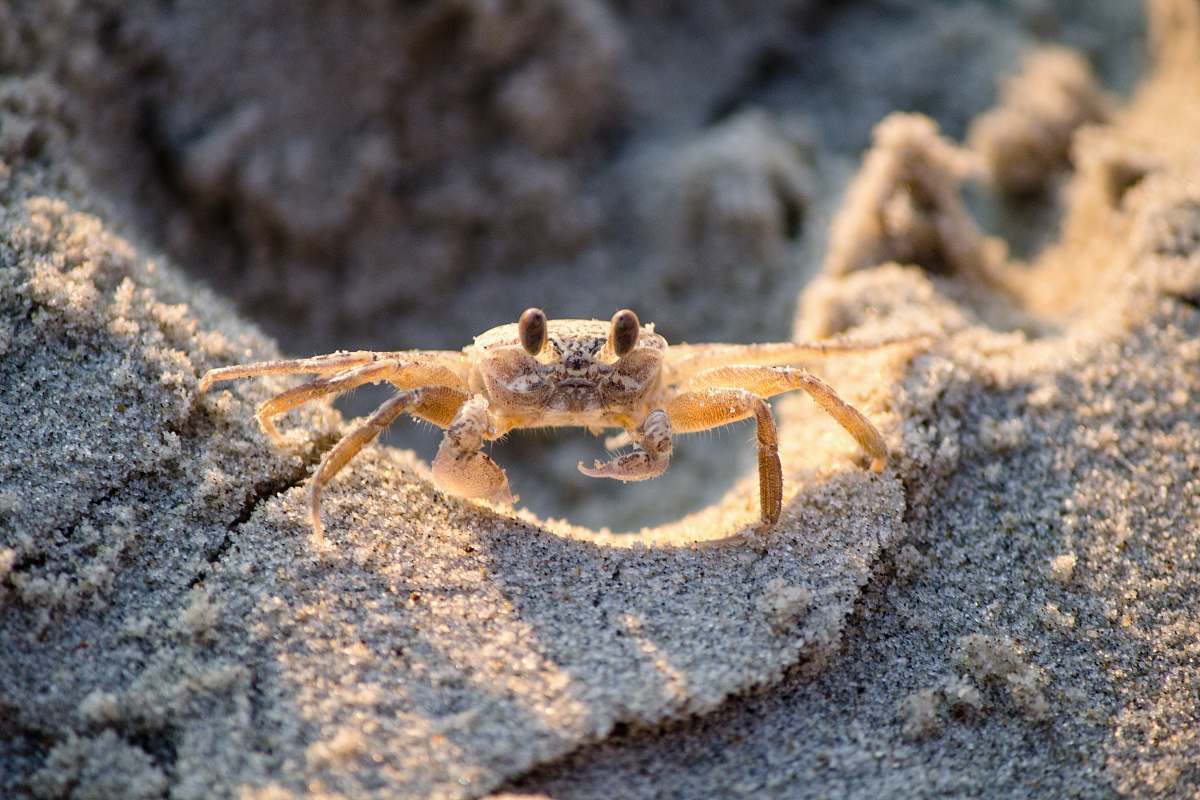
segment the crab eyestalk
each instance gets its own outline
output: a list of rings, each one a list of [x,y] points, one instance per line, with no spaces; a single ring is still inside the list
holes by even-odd
[[[544,347],[547,337],[547,319],[545,313],[540,308],[529,308],[521,314],[518,323],[519,338],[524,349],[531,355],[536,356]]]
[[[609,345],[616,356],[621,357],[633,350],[637,344],[640,333],[640,322],[636,314],[631,309],[622,309],[612,316],[609,337]]]

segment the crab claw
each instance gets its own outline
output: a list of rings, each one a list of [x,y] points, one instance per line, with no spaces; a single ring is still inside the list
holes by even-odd
[[[658,477],[664,472],[669,464],[669,456],[657,456],[638,447],[634,451],[605,462],[595,461],[594,466],[590,468],[579,462],[577,467],[582,474],[595,478],[609,478],[625,482],[646,480]]]
[[[505,471],[486,454],[478,451],[458,453],[452,443],[443,443],[432,465],[434,481],[438,487],[460,497],[479,498],[502,504],[512,504],[515,499],[511,493]]]
[[[616,479],[624,482],[648,480],[659,476],[667,469],[672,451],[672,437],[670,421],[665,411],[657,408],[648,415],[635,435],[626,432],[605,442],[607,447],[622,446],[636,440],[639,444],[630,452],[606,462],[595,461],[593,467],[588,468],[580,461],[577,467],[581,473],[590,477]]]
[[[513,506],[519,501],[520,497],[512,493],[507,483],[502,488],[485,499],[489,502],[499,505],[506,506]]]

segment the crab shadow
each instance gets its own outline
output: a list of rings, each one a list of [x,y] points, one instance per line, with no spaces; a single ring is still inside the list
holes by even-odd
[[[276,752],[316,752],[309,765],[340,791],[362,792],[386,770],[399,768],[409,792],[477,790],[627,726],[653,726],[667,718],[711,710],[732,693],[772,681],[785,670],[828,651],[882,548],[901,534],[902,492],[896,477],[874,476],[847,463],[825,475],[789,471],[797,488],[775,530],[756,531],[753,482],[737,486],[722,503],[671,525],[635,534],[609,535],[502,513],[425,489],[412,455],[384,448],[365,454],[324,504],[331,550],[317,558],[310,548],[299,487],[268,503],[244,529],[220,568],[232,599],[224,606],[230,634],[254,651],[259,692],[274,706],[272,734],[291,741]],[[339,732],[361,726],[364,712],[372,721],[372,752],[384,754],[382,763],[363,756],[356,771],[322,758],[322,742],[338,742]],[[247,591],[244,572],[253,571],[256,588]]]

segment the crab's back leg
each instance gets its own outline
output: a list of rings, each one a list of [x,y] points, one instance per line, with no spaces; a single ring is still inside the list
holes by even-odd
[[[467,393],[451,387],[433,386],[399,392],[382,405],[363,423],[345,435],[324,457],[309,482],[308,500],[314,543],[318,547],[323,546],[323,527],[320,515],[320,499],[323,488],[366,444],[373,440],[400,415],[406,412],[428,420],[443,427],[449,425],[469,397]]]
[[[890,346],[911,343],[930,339],[928,334],[913,335],[865,340],[845,340],[833,339],[817,342],[791,342],[744,344],[684,344],[672,345],[667,352],[665,365],[668,383],[682,384],[701,372],[719,367],[735,365],[763,366],[792,364],[816,357],[832,354],[867,352]]]
[[[758,462],[761,518],[765,526],[773,525],[780,518],[782,503],[782,472],[778,452],[777,432],[770,409],[764,400],[751,392],[740,388],[707,388],[694,391],[682,391],[667,401],[666,410],[676,433],[696,432],[726,425],[753,416],[756,420],[757,456]]]
[[[278,444],[283,440],[273,421],[275,417],[320,396],[345,392],[364,384],[387,380],[400,389],[431,385],[443,385],[465,390],[461,353],[445,351],[413,351],[394,353],[358,351],[351,353],[338,353],[306,359],[265,362],[214,369],[205,374],[200,383],[201,392],[206,391],[212,383],[262,375],[318,373],[320,377],[276,395],[262,404],[256,414],[261,427]]]
[[[791,367],[726,366],[706,371],[695,376],[683,386],[688,390],[700,390],[717,387],[737,387],[764,398],[796,389],[803,389],[852,436],[872,459],[871,469],[878,473],[885,466],[888,454],[886,445],[880,433],[863,414],[840,398],[832,388],[804,369]]]
[[[309,358],[277,360],[227,366],[209,370],[200,378],[199,391],[203,394],[215,383],[265,375],[282,374],[326,373],[340,371],[379,359],[381,354],[365,351],[344,351]]]
[[[269,399],[261,405],[256,414],[257,419],[264,430],[278,443],[282,443],[282,438],[273,422],[274,418],[298,406],[318,397],[330,394],[340,394],[365,384],[386,381],[403,390],[424,386],[444,386],[465,391],[465,384],[456,372],[439,364],[422,361],[406,362],[396,359],[367,363],[342,372],[324,376],[286,391]]]
[[[267,361],[223,367],[210,370],[203,375],[199,383],[199,391],[203,394],[215,383],[256,376],[286,374],[329,374],[377,361],[417,361],[444,366],[463,377],[462,354],[457,351],[410,351],[388,352],[362,351],[343,351],[309,358]]]

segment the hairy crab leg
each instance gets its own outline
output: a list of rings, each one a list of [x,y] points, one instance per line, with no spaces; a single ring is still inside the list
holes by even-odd
[[[466,387],[457,373],[441,365],[418,361],[407,363],[397,359],[369,363],[335,374],[321,377],[276,395],[262,404],[256,414],[261,427],[278,444],[283,444],[283,438],[273,422],[274,418],[313,399],[330,394],[339,394],[368,383],[389,382],[398,389],[403,390],[426,386],[445,386],[465,391]]]
[[[756,429],[761,521],[765,528],[774,525],[780,517],[782,506],[782,471],[778,453],[778,441],[776,429],[770,409],[764,400],[751,392],[740,388],[710,388],[694,391],[683,391],[669,400],[666,409],[675,431],[679,433],[697,432],[736,422],[753,416],[756,420]]]
[[[202,377],[199,383],[199,393],[204,394],[215,383],[265,375],[284,374],[326,373],[339,371],[371,362],[383,357],[383,354],[366,351],[341,351],[333,353],[309,358],[267,361],[227,366],[209,370]]]
[[[817,342],[790,342],[747,344],[685,344],[671,345],[667,352],[664,368],[667,383],[682,384],[701,372],[718,367],[735,365],[764,366],[791,364],[818,356],[843,353],[869,352],[886,347],[917,342],[931,338],[929,333],[869,340],[845,340],[833,339]]]
[[[283,446],[284,440],[274,422],[274,418],[302,404],[319,397],[330,394],[339,394],[365,384],[380,381],[395,366],[387,362],[376,362],[361,365],[345,371],[322,377],[275,395],[260,405],[256,413],[256,418],[264,432],[278,445]]]
[[[840,398],[834,390],[818,378],[801,368],[785,367],[725,366],[702,372],[686,383],[683,388],[689,390],[698,390],[720,387],[737,387],[764,398],[797,389],[803,389],[852,436],[872,459],[871,470],[880,473],[887,462],[888,450],[880,433],[863,414]]]
[[[457,351],[409,351],[387,352],[363,351],[342,351],[315,357],[258,362],[217,368],[207,371],[199,381],[199,391],[202,395],[215,383],[257,376],[285,374],[323,374],[337,372],[350,368],[379,361],[403,359],[415,362],[420,361],[443,366],[455,372],[462,379],[466,379],[462,353]]]
[[[324,545],[323,528],[320,513],[321,494],[324,487],[365,445],[373,440],[400,415],[407,412],[443,427],[449,426],[469,397],[466,392],[447,386],[431,386],[400,392],[381,405],[366,421],[345,435],[323,458],[310,480],[308,490],[308,501],[314,546],[320,549]]]

